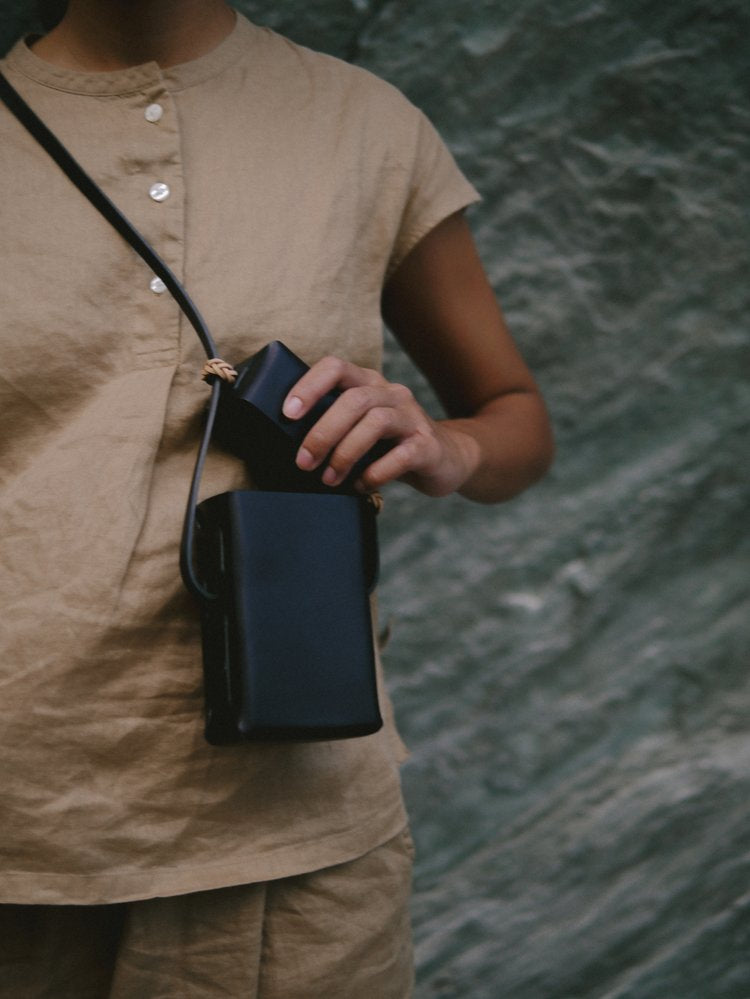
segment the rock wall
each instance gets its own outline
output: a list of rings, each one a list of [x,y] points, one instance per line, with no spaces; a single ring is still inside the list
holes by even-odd
[[[740,0],[690,1],[656,6],[637,0],[454,0],[323,0],[314,4],[245,1],[238,8],[298,40],[360,63],[397,84],[432,117],[485,199],[470,215],[478,242],[517,338],[548,398],[558,437],[559,459],[547,480],[507,506],[484,508],[453,498],[436,503],[394,486],[383,523],[382,609],[393,630],[386,658],[400,726],[414,753],[403,774],[418,850],[414,914],[419,970],[418,999],[748,999],[750,995],[750,723],[748,559],[749,444],[748,209],[750,147],[747,44],[750,10]],[[2,42],[30,26],[25,2],[5,3]],[[415,386],[430,408],[430,395],[391,343],[387,371]]]

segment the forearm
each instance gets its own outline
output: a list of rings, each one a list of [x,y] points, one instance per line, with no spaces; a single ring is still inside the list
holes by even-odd
[[[427,450],[431,459],[401,475],[401,479],[427,495],[437,497],[456,492],[477,502],[492,503],[510,499],[530,486],[544,474],[552,461],[554,447],[550,425],[544,404],[539,394],[532,391],[519,391],[505,394],[490,401],[471,416],[431,421],[430,431],[433,446]],[[376,489],[377,483],[371,480],[369,486]]]
[[[431,496],[457,491],[473,500],[489,503],[511,498],[536,481],[550,465],[554,449],[548,417],[535,381],[508,332],[502,313],[483,269],[466,222],[459,213],[443,221],[412,250],[383,292],[383,310],[386,321],[410,356],[432,384],[449,417],[431,425],[441,445],[429,452],[437,458],[401,477]]]
[[[462,495],[477,502],[492,503],[509,499],[523,491],[543,476],[550,465],[554,454],[554,442],[545,406],[540,396],[533,392],[514,392],[493,400],[471,417],[439,421],[438,427],[453,439],[449,446],[456,450],[464,479],[454,488]]]

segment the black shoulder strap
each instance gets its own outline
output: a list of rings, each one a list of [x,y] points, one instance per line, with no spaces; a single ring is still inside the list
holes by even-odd
[[[75,160],[60,141],[29,106],[0,72],[0,98],[20,122],[50,155],[84,196],[89,200],[163,281],[195,330],[209,359],[217,358],[217,349],[202,317],[182,285],[168,266],[137,230]],[[195,595],[203,599],[212,599],[213,595],[207,592],[198,581],[192,566],[195,512],[201,475],[212,431],[221,388],[220,378],[214,378],[208,412],[191,485],[183,530],[180,557],[180,569],[187,588]]]
[[[182,285],[168,266],[138,231],[88,175],[54,134],[23,99],[0,72],[0,97],[9,109],[55,161],[79,190],[100,212],[163,281],[195,330],[209,359],[217,356],[216,347],[203,319]]]

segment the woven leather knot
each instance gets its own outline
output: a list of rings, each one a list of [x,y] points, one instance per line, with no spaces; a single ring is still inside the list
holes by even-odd
[[[225,381],[232,383],[237,379],[237,371],[227,362],[219,358],[213,358],[206,361],[202,371],[202,377],[204,381],[212,382],[214,378],[218,377]]]

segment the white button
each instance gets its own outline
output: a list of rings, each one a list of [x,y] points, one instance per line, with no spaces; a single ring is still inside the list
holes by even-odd
[[[152,103],[145,108],[144,115],[147,121],[154,123],[159,121],[163,115],[163,107],[157,103]]]
[[[154,201],[161,202],[165,201],[170,196],[170,190],[167,184],[162,182],[157,182],[152,185],[149,190],[149,195]]]
[[[151,279],[150,284],[150,288],[152,292],[159,295],[163,293],[167,290],[167,286],[161,278],[156,276]]]

